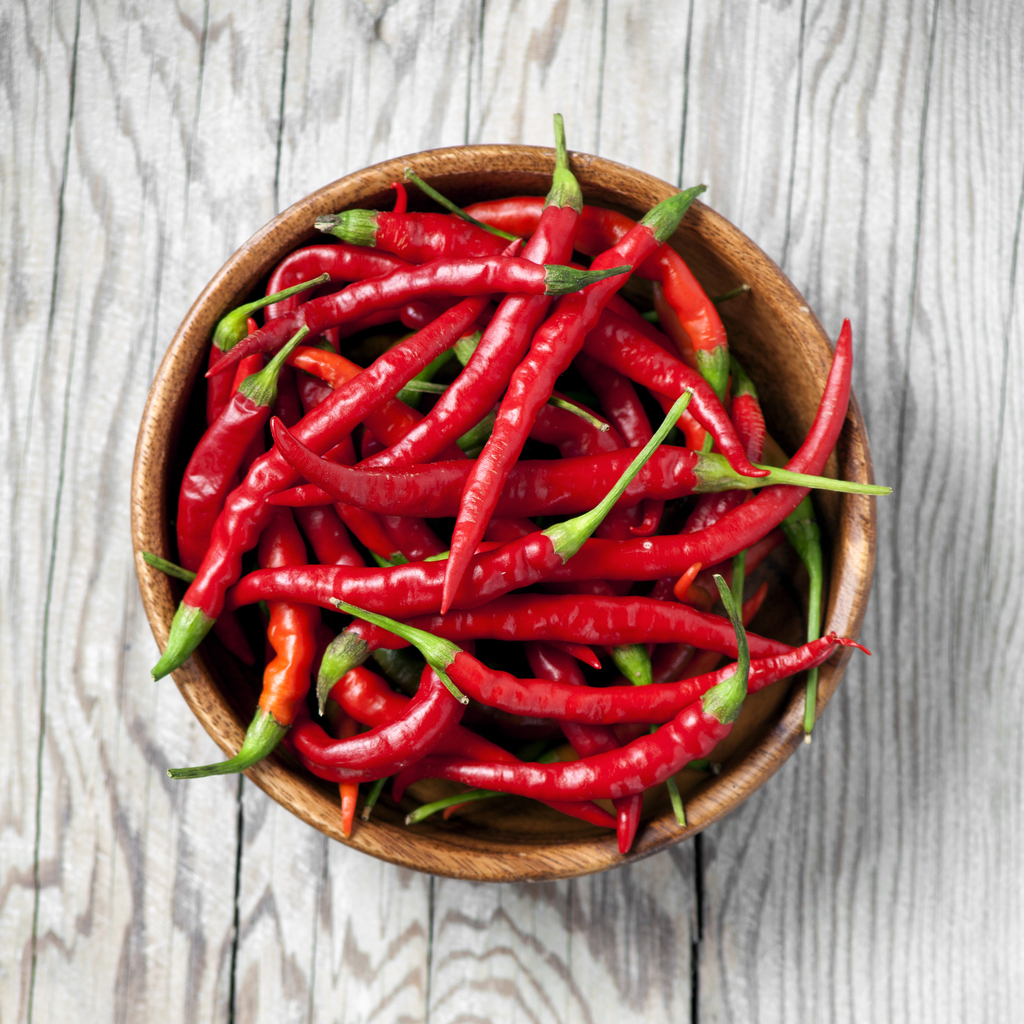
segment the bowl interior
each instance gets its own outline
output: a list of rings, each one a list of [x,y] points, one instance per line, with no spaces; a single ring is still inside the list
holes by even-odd
[[[275,799],[324,833],[392,863],[454,877],[506,881],[579,876],[646,856],[699,831],[737,806],[778,769],[800,740],[803,698],[800,677],[749,697],[733,733],[714,755],[724,768],[716,778],[683,771],[678,780],[686,802],[688,827],[679,828],[664,798],[652,794],[632,852],[622,859],[614,836],[538,805],[510,798],[483,801],[447,823],[434,818],[408,829],[403,816],[417,802],[407,797],[400,809],[383,796],[369,823],[359,824],[350,840],[343,840],[336,787],[323,783],[276,754],[251,770],[249,776]],[[354,207],[387,207],[394,199],[390,187],[408,165],[461,205],[489,198],[547,192],[554,151],[520,146],[476,146],[430,151],[380,164],[334,182],[293,205],[249,240],[217,273],[184,319],[157,373],[141,424],[133,475],[133,538],[143,603],[161,649],[183,587],[142,562],[143,549],[174,559],[168,499],[174,500],[191,439],[201,430],[201,372],[215,321],[257,289],[283,255],[314,238],[313,223],[319,215]],[[831,361],[831,346],[818,321],[778,267],[733,225],[697,201],[671,241],[711,296],[746,282],[751,291],[723,304],[720,311],[733,348],[757,384],[770,431],[788,451],[796,448],[811,425]],[[831,495],[815,501],[823,532],[827,570],[825,630],[856,637],[863,618],[874,564],[875,514],[873,498]],[[227,754],[237,751],[258,698],[259,680],[210,639],[173,677],[198,719]],[[635,218],[677,190],[656,178],[594,156],[572,153],[572,166],[588,202],[615,208]],[[794,557],[784,548],[759,570],[775,582],[772,597],[750,628],[793,644],[802,637],[801,576]],[[828,473],[863,482],[873,480],[867,437],[854,399]],[[845,648],[820,670],[818,714],[835,690],[850,652]],[[412,795],[427,797],[444,789],[442,783],[422,783]],[[410,207],[421,202],[410,188]]]

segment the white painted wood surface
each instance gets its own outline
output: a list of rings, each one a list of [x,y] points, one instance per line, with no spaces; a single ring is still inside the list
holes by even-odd
[[[0,1021],[822,1021],[1014,1021],[1024,1003],[1024,700],[1022,586],[1024,358],[1018,261],[1024,177],[1024,12],[1011,0],[721,2],[480,0],[156,4],[22,1],[0,10],[0,296],[3,306],[0,526]],[[494,140],[547,144],[552,111],[565,113],[571,146],[630,163],[673,181],[707,181],[710,201],[781,263],[832,333],[849,314],[858,338],[856,387],[871,433],[877,476],[898,490],[880,509],[879,568],[863,638],[876,657],[855,661],[815,737],[762,792],[697,842],[597,878],[539,886],[478,886],[401,872],[328,842],[237,779],[171,784],[162,769],[216,756],[172,686],[148,679],[156,651],[138,600],[129,545],[128,483],[137,422],[159,356],[191,300],[224,258],[275,212],[324,182],[382,158],[433,146]]]

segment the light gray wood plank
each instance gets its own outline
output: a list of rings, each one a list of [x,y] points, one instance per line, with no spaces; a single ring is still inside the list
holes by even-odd
[[[5,465],[0,477],[0,506],[6,511],[0,565],[0,714],[6,736],[0,752],[0,942],[0,1020],[26,1019],[31,998],[34,941],[40,740],[40,708],[44,665],[40,643],[46,612],[46,591],[52,524],[53,481],[39,471],[47,448],[46,428],[39,416],[39,378],[46,358],[67,151],[75,50],[76,10],[72,4],[45,11],[22,4],[4,12],[0,62],[4,83],[0,101],[0,118],[6,142],[0,153],[0,295],[3,311],[3,342],[0,346],[0,448]],[[51,882],[52,863],[41,866],[47,884]]]
[[[1022,983],[1020,874],[1019,505],[1020,456],[1013,443],[1020,346],[1018,256],[1022,174],[1020,14],[1006,5],[978,18],[964,6],[809,5],[806,26],[794,206],[787,269],[833,332],[844,314],[854,315],[858,362],[856,384],[872,437],[877,476],[898,486],[893,500],[880,503],[879,567],[863,638],[877,657],[855,662],[810,746],[738,814],[709,833],[708,924],[701,968],[702,1015],[709,1020],[1003,1020],[1019,1004]]]
[[[468,82],[478,28],[480,0],[454,0],[448,3],[425,4],[410,0],[389,3],[293,4],[291,20],[288,71],[285,82],[280,178],[280,206],[287,206],[309,192],[344,175],[389,158],[430,148],[463,144],[466,140]]]
[[[176,786],[163,776],[167,766],[208,760],[215,751],[168,680],[155,685],[147,675],[157,653],[138,601],[129,537],[128,489],[135,430],[155,363],[187,305],[226,253],[261,222],[255,209],[248,231],[214,198],[189,197],[190,168],[199,174],[194,132],[204,70],[205,6],[148,12],[86,7],[82,9],[76,91],[51,344],[34,416],[44,427],[48,530],[54,531],[52,597],[44,654],[48,664],[41,800],[40,889],[34,1019],[210,1019],[226,1016],[231,982],[238,789],[235,780],[214,780],[195,787]],[[201,173],[230,178],[230,163],[217,161]],[[237,81],[237,89],[257,93],[253,79]]]
[[[602,92],[607,5],[597,0],[561,0],[553,5],[540,0],[507,1],[484,5],[479,44],[475,53],[471,90],[468,143],[515,143],[544,146],[553,146],[552,117],[555,112],[563,113],[569,148],[592,153],[597,151],[601,128],[603,99]]]

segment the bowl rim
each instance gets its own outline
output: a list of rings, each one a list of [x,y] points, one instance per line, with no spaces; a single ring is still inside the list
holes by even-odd
[[[506,145],[477,145],[440,148],[390,159],[341,178],[305,196],[269,222],[238,249],[216,273],[187,312],[157,370],[142,417],[134,459],[131,490],[133,548],[143,604],[159,648],[164,649],[176,602],[170,579],[142,560],[142,550],[171,556],[167,493],[171,456],[167,438],[175,436],[206,351],[211,324],[271,270],[279,255],[309,241],[316,216],[357,205],[371,205],[411,165],[424,177],[503,175],[551,170],[554,151],[550,148]],[[577,877],[634,862],[697,834],[741,804],[780,768],[802,741],[803,688],[793,686],[779,714],[759,745],[687,799],[687,828],[680,828],[669,810],[645,822],[629,855],[619,856],[614,833],[584,831],[554,844],[529,841],[495,850],[470,835],[435,828],[411,830],[381,819],[359,824],[349,840],[342,835],[340,814],[318,782],[275,755],[246,772],[266,793],[309,824],[335,839],[393,864],[450,877],[481,881],[522,881]],[[700,201],[694,202],[680,231],[696,234],[704,244],[729,245],[745,250],[744,279],[763,293],[774,313],[807,339],[807,350],[822,385],[831,362],[831,342],[801,295],[769,257],[730,222]],[[823,630],[857,638],[864,618],[873,575],[877,532],[875,500],[846,494],[840,498],[834,549],[842,554],[832,564]],[[246,726],[218,686],[202,647],[172,675],[187,704],[213,739],[229,755],[238,750]],[[628,183],[661,201],[680,189],[653,176],[597,156],[572,152],[569,159],[585,193],[594,181]],[[871,457],[860,407],[852,393],[839,447],[839,468],[845,479],[873,483]],[[820,671],[817,705],[818,718],[836,690],[851,652],[843,647]]]

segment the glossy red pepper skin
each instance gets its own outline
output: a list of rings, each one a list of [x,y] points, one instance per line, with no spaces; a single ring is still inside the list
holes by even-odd
[[[273,450],[253,464],[244,482],[229,495],[211,533],[211,544],[178,609],[163,657],[154,669],[156,679],[180,665],[202,639],[224,607],[225,592],[240,575],[242,553],[253,547],[274,508],[265,502],[269,494],[297,483],[295,471]],[[451,347],[480,313],[479,300],[473,299],[458,303],[427,328],[388,351],[370,367],[342,385],[297,425],[294,435],[318,453],[324,453],[343,440],[366,415],[397,394],[400,388],[442,352]]]
[[[271,295],[327,272],[330,276],[330,284],[358,281],[382,276],[410,265],[408,261],[386,252],[379,252],[372,248],[342,244],[319,244],[305,247],[292,253],[280,262],[269,279],[266,294]],[[267,307],[266,319],[271,320],[292,312],[308,297],[309,293],[301,293]]]
[[[597,646],[654,643],[688,642],[697,647],[736,657],[737,652],[734,632],[726,619],[681,604],[634,596],[528,594],[501,596],[475,609],[451,611],[442,615],[409,616],[400,612],[406,624],[455,642],[470,639],[494,639],[512,641],[556,640]],[[351,627],[373,648],[399,649],[407,642],[382,628],[361,621]],[[781,656],[793,650],[788,644],[749,633],[749,644],[753,657]]]
[[[362,557],[353,545],[343,522],[335,510],[329,506],[296,509],[294,513],[300,527],[313,549],[316,558],[321,564],[357,567],[363,567],[365,563]]]
[[[306,302],[292,312],[272,320],[254,334],[242,340],[211,368],[210,374],[222,373],[241,358],[254,352],[275,352],[304,325],[312,336],[381,310],[396,309],[420,298],[488,296],[495,293],[515,293],[543,295],[548,293],[550,268],[519,257],[496,257],[438,260],[425,265],[399,269],[384,276],[355,282],[339,292]]]
[[[532,643],[527,645],[526,654],[532,670],[541,678],[576,686],[586,685],[582,672],[573,658],[545,644]],[[562,731],[578,756],[585,757],[617,748],[621,745],[612,729],[608,727],[562,722]],[[625,855],[630,849],[640,822],[642,810],[642,797],[639,794],[615,799],[617,841],[620,854]]]
[[[459,376],[426,416],[400,442],[366,462],[367,467],[400,467],[427,461],[442,451],[445,443],[455,440],[483,418],[500,398],[509,377],[524,355],[534,332],[550,305],[548,296],[509,295],[503,299],[494,317],[484,331],[476,350]],[[523,251],[522,258],[540,263],[564,263],[570,255],[578,216],[573,207],[550,205],[541,214],[537,231]]]
[[[540,408],[547,402],[558,376],[567,368],[578,351],[587,332],[593,327],[610,297],[624,282],[624,277],[618,275],[589,285],[582,290],[559,301],[554,311],[533,337],[528,354],[513,373],[499,408],[493,431],[464,489],[460,510],[452,535],[441,608],[447,610],[455,599],[463,576],[491,517],[506,476],[519,456]],[[592,269],[608,269],[620,266],[635,266],[659,245],[657,235],[645,224],[638,224],[632,231],[594,260]]]
[[[635,686],[622,685],[599,688],[583,688],[534,679],[523,679],[490,668],[463,650],[445,669],[463,693],[478,702],[513,714],[583,723],[609,725],[632,722],[661,723],[668,721],[695,699],[733,673],[735,665],[727,665],[717,671],[670,683]],[[752,659],[748,691],[753,692],[795,673],[820,665],[829,658],[837,646],[853,646],[853,640],[831,636],[775,656]]]
[[[723,385],[727,371],[727,341],[725,331],[716,309],[682,258],[669,245],[663,244],[656,253],[637,268],[636,275],[660,283],[666,300],[686,337],[677,340],[699,352],[706,352],[721,368]],[[467,208],[466,212],[483,223],[523,237],[528,236],[539,215],[536,197],[516,197],[508,199],[479,203]],[[618,241],[635,222],[619,212],[584,205],[577,234],[576,249],[588,255],[596,255]]]
[[[374,231],[373,248],[397,255],[413,263],[425,263],[438,258],[481,257],[500,255],[508,245],[508,241],[466,221],[448,214],[425,212],[403,212],[373,211]]]
[[[550,575],[553,580],[594,578],[641,580],[681,574],[694,562],[710,565],[731,557],[752,545],[782,522],[808,492],[804,487],[768,486],[706,530],[694,534],[654,537],[615,544],[600,540],[589,540],[575,557]],[[825,391],[812,427],[800,448],[786,466],[789,470],[816,475],[822,472],[841,432],[849,400],[852,369],[852,337],[849,321],[844,321]]]
[[[447,517],[457,514],[461,492],[473,469],[472,461],[438,462],[393,471],[352,469],[311,455],[284,430],[275,434],[280,451],[302,476],[317,487],[316,491],[307,486],[273,496],[272,503],[293,506],[341,501],[384,515]],[[496,516],[516,518],[582,513],[597,505],[628,467],[637,451],[626,447],[617,451],[559,460],[519,460],[509,472],[494,508]],[[634,479],[615,507],[621,509],[632,508],[646,498],[669,500],[701,492],[707,486],[698,473],[703,455],[690,449],[660,446]]]
[[[349,739],[339,740],[330,737],[322,728],[307,717],[298,719],[289,734],[289,745],[310,771],[322,778],[336,782],[363,782],[389,776],[424,756],[452,726],[458,724],[465,707],[451,695],[433,671],[426,667],[421,678],[420,687],[400,717]]]
[[[710,433],[735,470],[744,475],[756,476],[764,474],[750,465],[734,427],[714,391],[699,373],[657,345],[616,314],[605,311],[600,320],[588,333],[583,344],[583,351],[597,361],[649,389],[674,400],[688,388],[693,392],[690,410],[695,419]]]
[[[394,693],[383,679],[363,667],[358,667],[345,675],[332,689],[331,697],[355,719],[362,724],[373,727],[385,725],[402,716],[411,698]],[[522,763],[518,758],[499,746],[456,723],[439,738],[433,752],[488,762]],[[615,822],[605,810],[588,801],[578,802],[548,802],[548,806],[567,814],[601,827],[615,827]]]

